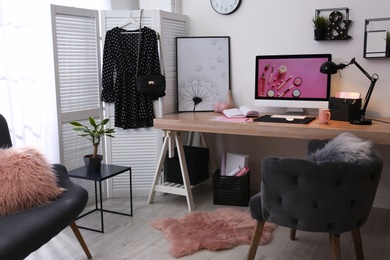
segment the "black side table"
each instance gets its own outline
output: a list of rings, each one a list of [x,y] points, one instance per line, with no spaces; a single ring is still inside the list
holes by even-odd
[[[117,214],[128,216],[133,216],[132,190],[132,186],[131,167],[117,166],[119,165],[102,164],[100,173],[87,173],[86,168],[82,167],[72,170],[68,172],[69,177],[82,179],[94,181],[95,185],[95,209],[92,210],[84,214],[80,215],[77,219],[81,218],[91,213],[96,211],[100,211],[101,215],[101,230],[86,227],[78,226],[80,228],[99,232],[104,233],[104,229],[103,212],[107,212]],[[114,211],[103,209],[102,190],[102,181],[113,177],[127,171],[129,171],[130,203],[130,214],[121,212]],[[98,206],[97,183],[99,181],[99,189],[100,209]]]

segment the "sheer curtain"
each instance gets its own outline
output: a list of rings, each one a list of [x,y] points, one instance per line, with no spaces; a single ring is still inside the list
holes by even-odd
[[[31,145],[41,150],[51,162],[59,162],[56,100],[53,55],[51,23],[50,4],[68,6],[98,10],[111,9],[111,0],[41,0],[37,1],[25,0],[0,0],[0,112],[7,120],[10,128],[12,141],[14,146],[23,145]]]

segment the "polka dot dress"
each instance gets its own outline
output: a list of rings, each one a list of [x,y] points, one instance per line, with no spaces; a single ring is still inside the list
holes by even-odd
[[[126,30],[116,27],[107,32],[104,45],[103,56],[102,101],[109,102],[115,102],[115,126],[126,129],[135,128],[152,127],[154,115],[153,110],[153,98],[139,94],[136,89],[136,77],[137,73],[136,68],[138,56],[139,42],[139,37],[141,37],[141,43],[139,67],[139,74],[142,75],[160,74],[160,66],[158,52],[156,31],[144,26],[141,30],[141,34],[137,33],[125,33]]]

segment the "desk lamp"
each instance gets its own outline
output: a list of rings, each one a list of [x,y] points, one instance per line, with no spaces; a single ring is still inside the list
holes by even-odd
[[[320,72],[326,74],[333,74],[337,73],[338,70],[341,70],[348,67],[349,65],[353,64],[358,67],[363,74],[371,81],[371,83],[365,98],[362,108],[360,109],[361,119],[359,120],[350,121],[351,124],[366,125],[371,125],[372,123],[371,119],[366,119],[365,117],[366,109],[367,107],[376,82],[379,78],[378,74],[374,73],[372,76],[367,73],[356,61],[354,57],[349,63],[341,63],[337,65],[333,62],[332,61],[328,61],[322,64],[320,68]]]

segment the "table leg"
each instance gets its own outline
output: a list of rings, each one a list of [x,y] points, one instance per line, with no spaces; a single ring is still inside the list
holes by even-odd
[[[102,192],[102,188],[101,181],[99,181],[99,185],[100,201],[100,206],[101,222],[101,232],[104,233],[104,227],[103,212],[103,205]]]
[[[194,205],[192,191],[190,184],[187,166],[184,151],[183,144],[181,138],[180,133],[176,131],[164,131],[165,136],[163,144],[162,151],[160,155],[150,193],[148,203],[151,204],[154,199],[156,191],[186,196],[188,205],[189,211],[193,211]],[[182,173],[183,181],[183,185],[171,183],[165,183],[161,185],[158,184],[161,174],[162,167],[165,160],[169,144],[173,137],[174,138],[178,152],[179,158],[180,168]]]
[[[130,197],[130,212],[131,212],[130,214],[132,217],[133,213],[133,207],[132,192],[132,172],[130,168],[129,173],[129,181]]]
[[[95,188],[95,209],[98,210],[98,196],[97,193],[98,195],[97,190],[97,181],[94,182]]]
[[[169,133],[165,131],[164,132],[164,139],[162,149],[156,168],[154,178],[150,192],[148,202],[148,204],[154,203],[153,202],[155,195],[156,190],[155,188],[158,184],[159,180],[161,176],[162,167],[167,153],[168,147],[170,140]]]

